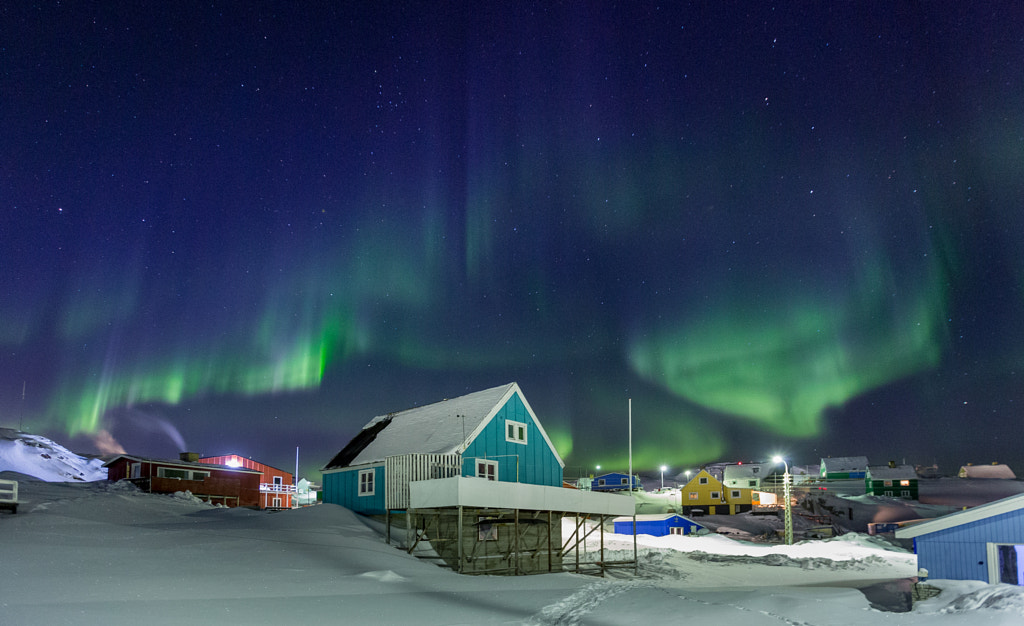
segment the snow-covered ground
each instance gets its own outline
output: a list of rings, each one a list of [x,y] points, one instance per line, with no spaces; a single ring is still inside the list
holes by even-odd
[[[659,620],[678,621],[680,615],[705,623],[784,624],[1019,624],[1024,618],[1024,590],[1014,586],[931,580],[944,591],[937,597],[916,604],[910,613],[879,612],[857,587],[915,575],[915,556],[863,535],[787,546],[758,545],[721,537],[638,537],[639,577],[629,567],[606,579],[567,573],[517,577],[463,576],[385,544],[377,530],[343,507],[325,505],[274,513],[212,507],[190,497],[145,494],[123,483],[49,483],[6,471],[0,477],[20,480],[21,507],[17,515],[0,515],[0,550],[4,567],[0,596],[0,624],[169,624],[182,622],[232,624],[310,623],[385,624],[616,624]],[[616,551],[608,559],[632,557],[632,537],[606,537],[606,546]]]
[[[339,506],[323,505],[275,513],[212,507],[184,493],[172,496],[141,493],[131,484],[81,480],[96,464],[47,441],[0,438],[0,471],[0,478],[19,480],[20,507],[16,515],[0,513],[0,624],[282,624],[556,624],[705,623],[757,625],[799,624],[824,626],[864,624],[923,625],[1024,624],[1024,588],[957,581],[928,581],[942,592],[902,613],[873,608],[901,604],[917,570],[915,556],[880,539],[857,534],[787,546],[759,544],[724,536],[637,537],[638,566],[610,570],[608,578],[568,573],[513,577],[460,575],[385,543],[378,526]],[[633,537],[604,535],[608,561],[633,559]],[[752,516],[733,516],[739,537],[753,534],[743,524],[755,522]],[[598,538],[586,542],[581,561],[597,560]],[[68,482],[48,482],[25,474],[51,476]],[[57,462],[57,470],[38,467]]]

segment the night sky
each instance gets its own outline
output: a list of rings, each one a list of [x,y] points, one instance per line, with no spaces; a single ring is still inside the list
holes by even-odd
[[[148,456],[240,454],[285,469],[315,474],[373,416],[517,381],[566,462],[567,471],[626,468],[630,398],[635,467],[681,470],[716,461],[763,460],[778,452],[797,464],[817,463],[821,456],[867,455],[871,462],[937,463],[949,473],[962,463],[1004,462],[1024,473],[1020,436],[1024,337],[1024,12],[1017,2],[644,3],[639,2],[433,3],[7,2],[0,12],[0,424],[53,438],[82,453],[118,450]]]

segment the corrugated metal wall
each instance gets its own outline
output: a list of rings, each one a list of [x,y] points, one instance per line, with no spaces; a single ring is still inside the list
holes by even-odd
[[[919,567],[927,569],[931,578],[988,581],[987,543],[1005,543],[1024,544],[1024,510],[1019,510],[916,537],[915,543]]]

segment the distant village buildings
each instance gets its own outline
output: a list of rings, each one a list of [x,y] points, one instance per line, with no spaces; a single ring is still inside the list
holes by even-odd
[[[994,462],[988,465],[978,465],[968,464],[960,467],[958,471],[958,477],[963,478],[996,479],[1016,479],[1015,473],[1006,465],[1000,463]]]

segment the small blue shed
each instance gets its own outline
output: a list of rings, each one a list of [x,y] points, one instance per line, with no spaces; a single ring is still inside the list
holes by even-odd
[[[929,578],[964,580],[977,580],[990,583],[1004,583],[1024,585],[1024,493],[917,524],[896,529],[896,538],[912,538],[919,567],[927,570]]]
[[[630,490],[628,474],[622,473],[612,472],[595,477],[591,483],[591,490],[596,491],[605,491]],[[634,475],[633,480],[633,490],[641,490],[642,486],[638,476]]]
[[[654,536],[663,536],[671,534],[688,535],[696,533],[701,530],[705,530],[705,527],[689,518],[676,514],[637,514],[636,519],[636,533]],[[619,534],[633,534],[633,516],[623,516],[614,518],[614,533]]]

